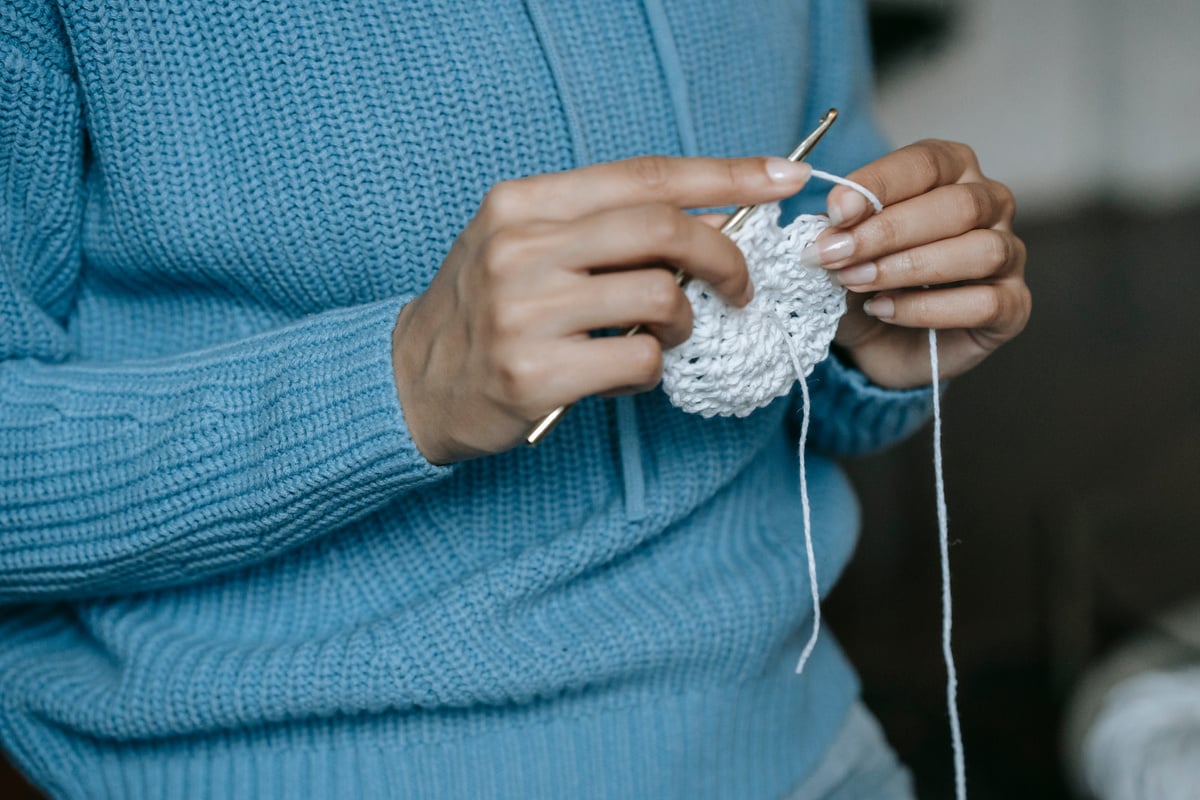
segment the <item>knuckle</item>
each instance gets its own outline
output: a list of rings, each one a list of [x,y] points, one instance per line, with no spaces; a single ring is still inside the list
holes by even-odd
[[[631,159],[627,162],[630,175],[633,180],[643,188],[655,195],[661,192],[670,184],[670,162],[668,158],[663,156],[642,156]]]
[[[671,328],[669,341],[663,343],[669,347],[675,347],[688,340],[691,336],[694,324],[694,313],[691,304],[680,294],[682,298],[678,318],[679,324]]]
[[[979,314],[983,327],[992,328],[998,327],[1004,320],[1006,316],[1005,303],[999,289],[991,288],[988,292],[983,293],[979,301]]]
[[[1018,274],[1024,275],[1027,259],[1027,248],[1024,242],[1020,237],[1010,234],[1009,239],[1011,250],[1013,271]]]
[[[537,390],[542,384],[541,366],[538,360],[521,352],[515,352],[498,357],[494,365],[495,378],[499,386],[501,396],[507,404],[517,407],[530,406],[533,402]]]
[[[1018,299],[1020,311],[1018,318],[1017,332],[1024,330],[1031,317],[1033,304],[1031,291],[1026,284],[1021,283],[1018,292]]]
[[[885,213],[874,217],[859,228],[859,232],[852,234],[857,238],[861,235],[866,240],[867,250],[878,252],[890,252],[896,249],[901,238],[902,232],[895,218]]]
[[[991,196],[983,184],[970,183],[959,185],[959,190],[963,197],[963,201],[960,208],[964,218],[962,222],[968,229],[978,227],[992,217]]]
[[[875,162],[861,167],[850,173],[847,177],[862,185],[874,193],[884,206],[889,205],[891,201],[886,173]],[[829,192],[852,191],[835,185]]]
[[[964,143],[956,141],[943,141],[943,145],[947,153],[955,163],[962,164],[969,167],[977,166],[977,156],[974,150],[968,145]]]
[[[945,142],[938,140],[927,139],[916,143],[913,147],[914,156],[916,160],[915,169],[918,174],[924,175],[931,185],[938,185],[945,182],[943,174],[942,159],[939,154],[944,151]]]
[[[676,243],[683,231],[682,213],[667,206],[661,205],[648,206],[642,216],[642,223],[645,227],[645,234],[648,240],[661,248]]]
[[[916,282],[929,271],[930,265],[928,257],[919,250],[907,250],[879,260],[876,265],[880,273],[876,280],[878,281],[885,276],[890,275],[907,283]]]
[[[1014,253],[1014,244],[1011,238],[997,231],[988,230],[984,238],[984,258],[990,274],[1001,270],[1012,261]]]
[[[896,318],[925,319],[929,317],[934,310],[934,305],[926,293],[922,293],[915,298],[898,297],[895,302]]]
[[[524,237],[519,233],[509,228],[495,232],[481,246],[480,259],[486,273],[497,278],[509,275],[514,268],[522,263],[525,246]]]
[[[662,368],[662,349],[657,340],[650,336],[640,336],[632,338],[629,357],[629,366],[636,382],[643,385],[653,385],[661,378]]]
[[[1016,217],[1016,201],[1015,196],[1011,189],[1006,184],[996,181],[992,181],[993,190],[997,196],[1002,218],[1007,222],[1011,222]]]
[[[751,284],[749,273],[744,256],[734,247],[732,252],[727,257],[714,255],[712,261],[714,274],[710,280],[711,285],[723,296],[730,299],[738,297],[748,290]]]
[[[679,310],[680,302],[683,296],[673,276],[664,270],[655,269],[647,278],[643,291],[648,313],[652,315],[653,321],[664,321],[670,319]]]
[[[730,188],[736,188],[750,183],[747,165],[741,162],[729,159],[724,161],[725,178]],[[762,170],[755,168],[756,173],[761,173]]]
[[[511,298],[505,302],[496,304],[491,308],[490,319],[490,326],[493,333],[496,337],[501,338],[520,335],[526,330],[533,315],[527,303],[517,298]]]
[[[494,184],[487,192],[480,206],[480,215],[493,224],[498,225],[508,224],[519,218],[520,209],[527,207],[525,198],[526,190],[519,180],[509,180]]]

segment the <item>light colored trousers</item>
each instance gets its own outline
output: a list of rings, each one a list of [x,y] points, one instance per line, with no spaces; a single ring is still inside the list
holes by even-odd
[[[886,740],[878,722],[860,701],[852,707],[825,757],[811,776],[787,796],[787,800],[916,800],[910,773],[900,762]]]

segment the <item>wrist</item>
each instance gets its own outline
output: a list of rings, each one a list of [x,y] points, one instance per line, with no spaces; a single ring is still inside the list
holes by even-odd
[[[422,413],[419,395],[423,360],[415,356],[420,349],[412,331],[411,318],[421,298],[417,298],[405,305],[399,313],[391,334],[391,357],[397,397],[408,433],[418,451],[429,463],[440,466],[449,464],[451,460],[427,435],[426,415]]]

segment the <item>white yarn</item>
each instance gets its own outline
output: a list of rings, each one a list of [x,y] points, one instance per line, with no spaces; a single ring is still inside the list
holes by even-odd
[[[851,188],[858,192],[866,198],[872,206],[876,214],[883,211],[883,205],[876,195],[864,186],[856,182],[838,175],[814,168],[811,172],[811,177],[823,180]]]
[[[731,237],[744,254],[756,295],[744,309],[726,305],[704,281],[692,281],[684,289],[694,309],[693,335],[683,344],[664,352],[663,387],[673,404],[690,413],[743,417],[788,393],[798,380],[804,404],[798,452],[801,499],[806,555],[813,607],[813,626],[795,670],[801,674],[818,641],[821,619],[820,599],[811,528],[811,508],[807,489],[805,451],[810,419],[810,395],[805,379],[827,355],[841,317],[846,311],[845,292],[823,268],[800,266],[800,255],[830,223],[827,217],[803,215],[780,229],[778,203],[757,208]],[[942,427],[936,330],[930,328],[928,335],[934,418],[934,464],[942,585],[942,648],[947,671],[947,700],[954,760],[956,799],[966,799],[965,760],[957,702],[957,676],[951,649],[952,603],[950,584],[947,515],[941,445]],[[876,196],[860,184],[818,169],[811,176],[853,188],[865,196],[878,214],[884,208]]]
[[[966,796],[964,748],[957,706],[957,674],[951,648],[952,604],[949,563],[948,518],[942,456],[942,420],[940,403],[938,349],[936,330],[931,328],[928,332],[931,384],[934,388],[933,395],[934,439],[933,444],[936,499],[942,586],[942,608],[943,614],[942,647],[947,676],[946,694],[951,734],[955,776],[956,797],[960,800],[965,800]]]
[[[807,486],[805,451],[810,421],[810,411],[811,401],[806,379],[802,375],[803,369],[799,355],[789,336],[784,338],[789,353],[800,386],[803,402],[803,413],[798,448],[799,474],[805,547],[813,610],[813,624],[810,636],[803,649],[795,670],[798,675],[802,672],[817,643],[821,620],[821,611],[818,579],[815,564],[815,556],[811,531],[811,509]]]
[[[684,289],[694,309],[692,336],[682,344],[664,352],[663,386],[672,403],[684,410],[707,417],[716,415],[744,417],[790,391],[797,378],[808,375],[818,362],[826,358],[839,321],[845,310],[845,292],[823,268],[798,266],[801,252],[830,223],[825,216],[804,215],[781,229],[778,224],[780,209],[778,204],[761,205],[731,237],[744,253],[755,296],[745,308],[729,307],[706,283],[694,279]],[[795,351],[796,365],[789,358],[789,343]]]
[[[846,312],[845,291],[823,268],[799,266],[800,253],[830,224],[824,215],[800,215],[783,229],[779,225],[780,207],[776,202],[758,207],[731,237],[744,254],[755,295],[745,308],[728,306],[703,281],[692,281],[684,289],[694,309],[693,332],[686,342],[664,353],[663,387],[673,404],[690,413],[743,417],[788,393],[796,380],[802,380],[827,355],[841,316]],[[879,213],[883,206],[875,195],[856,182],[819,170],[812,170],[812,176],[857,189]]]

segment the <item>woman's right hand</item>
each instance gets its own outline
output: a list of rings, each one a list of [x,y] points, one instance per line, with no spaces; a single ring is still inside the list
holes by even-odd
[[[708,282],[730,302],[743,306],[753,296],[744,260],[736,246],[716,229],[722,218],[687,215],[682,209],[764,203],[795,194],[808,179],[810,167],[777,158],[718,159],[643,157],[500,183],[493,187],[454,244],[427,291],[403,308],[392,336],[393,361],[399,398],[412,439],[430,463],[443,464],[506,450],[521,442],[531,426],[550,410],[589,395],[640,392],[654,387],[661,377],[662,351],[689,338],[693,311],[673,275],[675,268]],[[645,332],[629,337],[591,337],[590,330],[629,327],[641,323]]]

